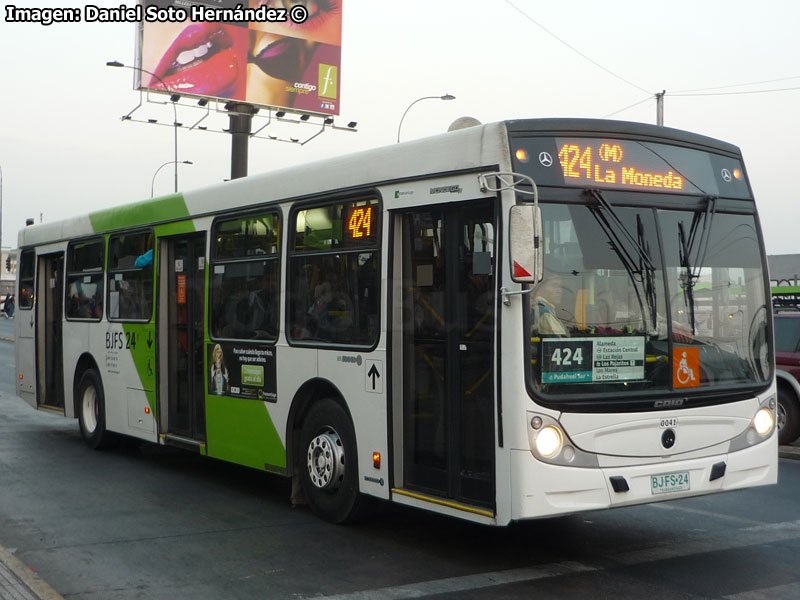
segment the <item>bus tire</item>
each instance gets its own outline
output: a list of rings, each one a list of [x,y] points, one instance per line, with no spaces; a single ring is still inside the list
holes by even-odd
[[[95,369],[88,369],[81,378],[78,389],[78,417],[81,435],[86,445],[93,449],[101,449],[108,446],[111,440],[111,435],[106,429],[104,395],[101,378]]]
[[[307,501],[313,512],[325,520],[334,523],[344,523],[355,519],[361,502],[359,490],[357,455],[354,430],[351,420],[340,404],[327,397],[314,404],[310,409],[302,424],[299,464],[301,483]]]
[[[800,435],[800,403],[795,395],[790,391],[781,385],[778,390],[778,401],[777,416],[779,436],[779,445],[792,444]]]

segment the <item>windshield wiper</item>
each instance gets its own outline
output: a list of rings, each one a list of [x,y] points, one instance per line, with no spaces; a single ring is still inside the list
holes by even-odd
[[[656,268],[650,256],[650,247],[644,239],[644,228],[640,217],[637,213],[637,238],[633,237],[619,217],[611,204],[603,196],[598,189],[588,189],[585,193],[596,202],[597,206],[588,205],[588,208],[600,225],[609,240],[611,249],[616,253],[629,276],[634,288],[643,318],[645,329],[647,329],[646,317],[649,312],[653,325],[653,329],[657,329],[657,316],[655,282],[654,272]],[[627,240],[629,246],[635,250],[638,261],[630,254],[618,232]],[[640,284],[644,286],[645,298],[648,308],[646,312],[640,293]],[[606,212],[610,218],[606,218]]]
[[[692,336],[696,333],[696,325],[694,295],[693,289],[699,279],[706,255],[710,238],[711,229],[716,209],[716,196],[707,196],[706,208],[702,218],[703,224],[699,237],[697,239],[698,226],[701,218],[699,211],[694,214],[688,237],[688,240],[682,220],[678,224],[679,252],[680,266],[686,270],[681,278],[681,284],[684,294],[684,299],[689,311],[689,318]],[[697,260],[692,264],[690,256],[697,240]]]
[[[643,250],[644,255],[640,254],[640,271],[644,272],[645,282],[645,293],[651,313],[654,328],[657,328],[657,297],[655,285],[655,268],[652,264],[652,261],[649,261],[650,268],[645,268],[644,261],[645,258],[649,260],[651,255],[649,242],[645,240],[643,223],[639,214],[636,214],[638,246]]]

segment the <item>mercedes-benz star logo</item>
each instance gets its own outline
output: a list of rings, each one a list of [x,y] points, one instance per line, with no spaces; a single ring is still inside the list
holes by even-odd
[[[545,167],[549,167],[553,164],[553,160],[551,156],[548,152],[544,151],[539,153],[539,158],[540,164]]]
[[[721,175],[724,181],[727,182],[731,182],[732,178],[730,171],[726,168],[721,169]]]

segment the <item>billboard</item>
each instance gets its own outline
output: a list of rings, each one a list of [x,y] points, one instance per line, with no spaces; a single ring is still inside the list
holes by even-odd
[[[142,19],[137,51],[138,88],[208,98],[242,101],[256,105],[338,116],[340,107],[342,0],[317,0],[306,2],[291,0],[141,0],[140,8]]]

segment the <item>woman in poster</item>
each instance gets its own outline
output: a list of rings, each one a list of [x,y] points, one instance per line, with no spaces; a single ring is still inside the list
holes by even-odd
[[[209,393],[217,395],[222,395],[227,391],[229,384],[229,378],[228,371],[225,365],[223,351],[220,344],[215,344],[212,354],[212,362],[209,389]]]

